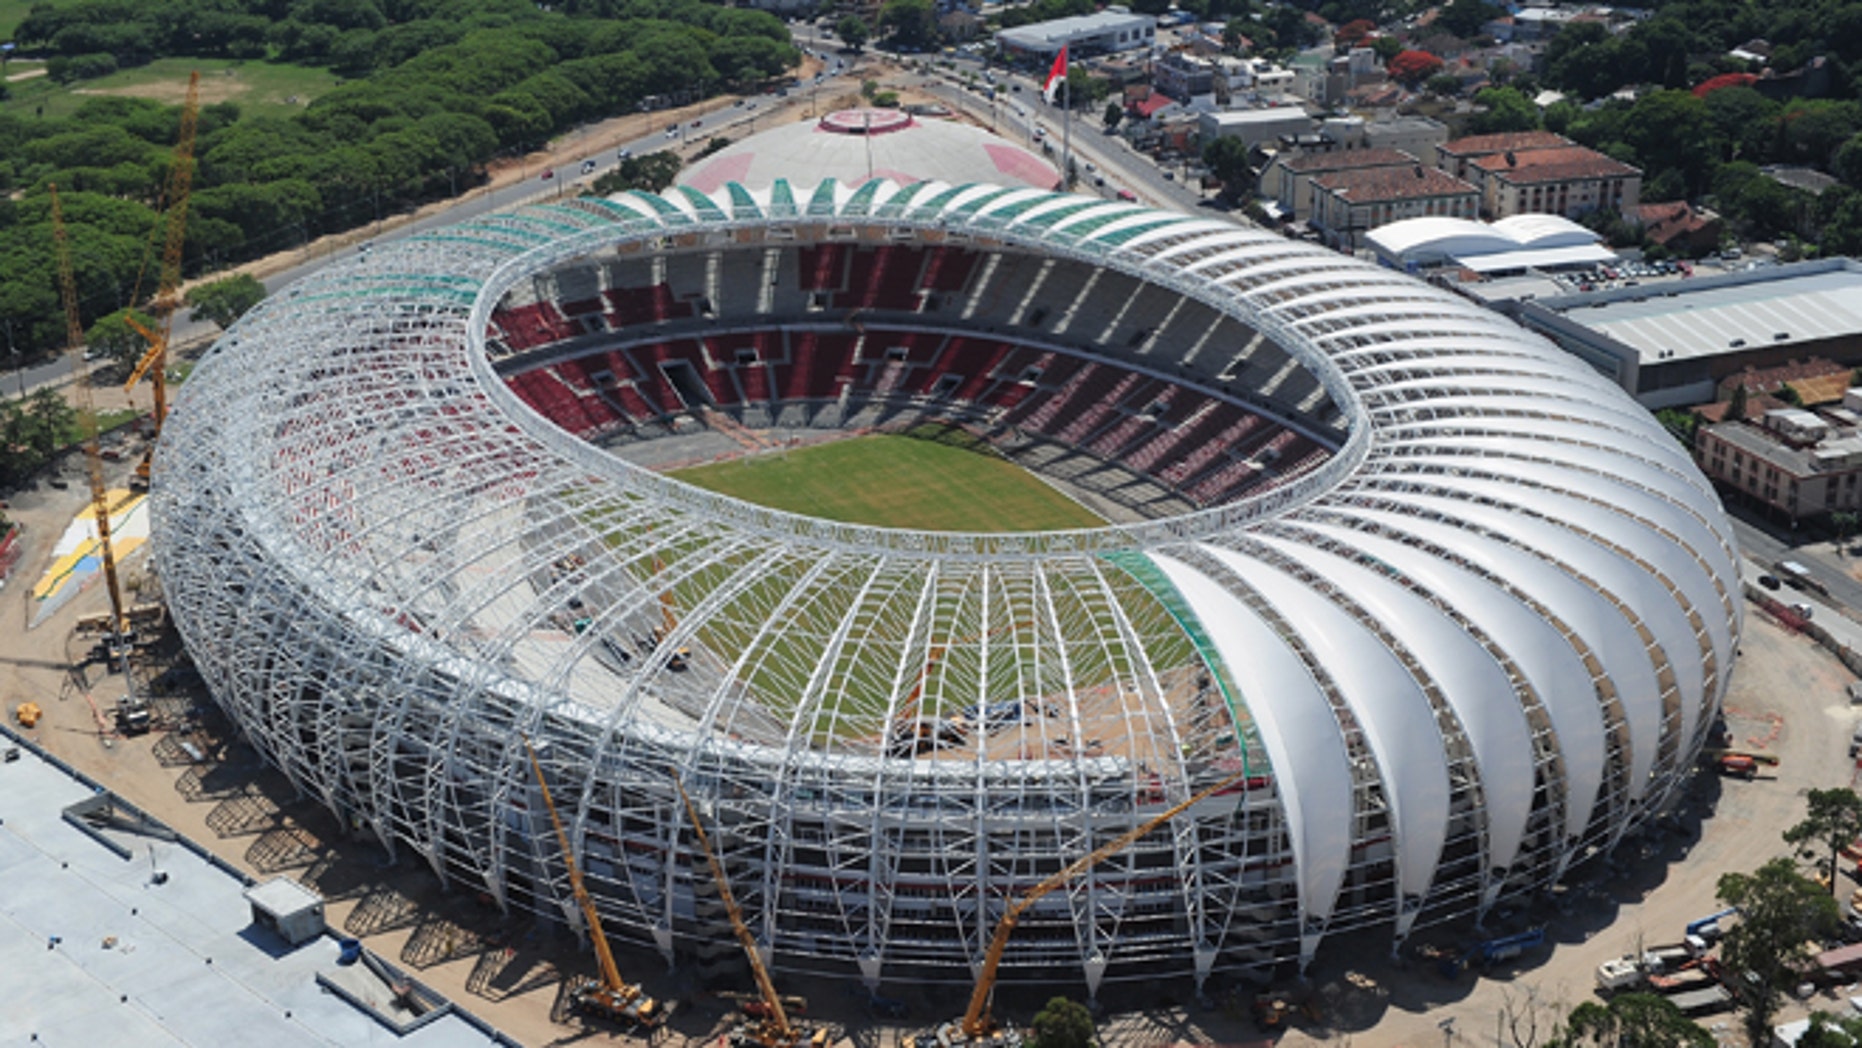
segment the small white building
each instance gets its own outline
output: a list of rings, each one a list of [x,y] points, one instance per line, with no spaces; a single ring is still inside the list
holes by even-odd
[[[1312,132],[1316,124],[1303,108],[1296,105],[1258,109],[1203,113],[1199,118],[1198,129],[1204,143],[1220,138],[1240,138],[1250,147],[1277,142],[1281,135],[1300,135]]]
[[[1010,58],[1051,61],[1063,46],[1070,48],[1070,58],[1077,59],[1097,54],[1107,54],[1151,47],[1155,41],[1156,20],[1150,16],[1133,13],[1124,6],[1114,5],[1096,13],[1041,22],[999,31],[995,35],[998,53]]]
[[[244,895],[250,906],[253,923],[280,936],[294,947],[319,936],[325,931],[324,901],[320,895],[292,879],[280,876],[246,889]]]

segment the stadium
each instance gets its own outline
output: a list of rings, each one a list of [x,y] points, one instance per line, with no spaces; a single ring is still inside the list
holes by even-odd
[[[1305,970],[1329,939],[1366,930],[1399,944],[1418,927],[1482,915],[1539,890],[1665,808],[1693,764],[1732,672],[1741,619],[1733,539],[1713,493],[1680,446],[1620,390],[1535,334],[1409,278],[1249,227],[1033,187],[831,180],[573,200],[501,214],[379,246],[279,293],[230,329],[188,380],[155,460],[152,543],[176,624],[213,693],[265,757],[359,831],[498,906],[580,924],[524,747],[534,741],[609,931],[681,959],[735,948],[672,782],[699,800],[749,922],[778,969],[965,984],[1013,895],[1153,814],[1216,783],[1234,783],[1025,913],[1003,961],[1005,981],[1081,983]],[[1023,473],[1104,522],[1085,527],[914,528],[793,512],[690,484],[654,466],[726,445],[754,465],[828,450],[955,442],[972,458]],[[836,481],[866,494],[911,485],[880,459]]]

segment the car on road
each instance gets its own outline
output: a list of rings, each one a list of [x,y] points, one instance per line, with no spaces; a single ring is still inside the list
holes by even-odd
[[[1776,576],[1769,574],[1760,574],[1757,579],[1760,586],[1768,590],[1778,590],[1781,586],[1781,582]]]
[[[1173,171],[1165,170],[1162,173],[1164,179],[1173,181],[1177,178]]]
[[[620,148],[617,153],[617,160],[624,161],[632,158],[632,150],[628,148]]]
[[[1134,192],[1129,189],[1122,188],[1117,191],[1116,195],[1120,200],[1136,202],[1137,198]]]

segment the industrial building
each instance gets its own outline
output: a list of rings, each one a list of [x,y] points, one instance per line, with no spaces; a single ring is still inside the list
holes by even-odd
[[[1074,60],[1101,54],[1113,54],[1140,49],[1149,49],[1155,42],[1156,18],[1134,13],[1124,6],[1112,5],[1092,14],[1072,16],[1000,30],[995,35],[998,53],[1009,59],[1036,62],[1051,61],[1065,46]]]
[[[1676,281],[1507,304],[1504,309],[1529,328],[1542,333],[1605,375],[1650,409],[1710,402],[1720,381],[1748,367],[1766,368],[1813,355],[1853,367],[1862,365],[1862,262],[1836,258],[1731,272]]]
[[[215,698],[296,786],[446,883],[554,920],[576,912],[525,750],[533,740],[608,931],[676,957],[727,936],[673,787],[675,773],[705,812],[743,912],[778,969],[857,974],[862,981],[968,982],[1007,900],[1108,838],[1213,785],[1234,784],[1024,913],[1002,963],[1005,981],[1086,984],[1304,969],[1341,934],[1371,928],[1388,943],[1539,891],[1667,806],[1688,776],[1732,673],[1741,615],[1733,537],[1709,483],[1644,410],[1581,362],[1492,313],[1398,273],[1235,224],[1025,186],[779,180],[524,208],[413,236],[327,267],[253,309],[202,360],[183,389],[155,461],[152,546],[176,625]],[[636,465],[628,457],[700,418],[838,432],[931,417],[973,427],[999,446],[1058,445],[1129,499],[1129,520],[1090,530],[989,534],[883,529],[796,516],[703,491]]]

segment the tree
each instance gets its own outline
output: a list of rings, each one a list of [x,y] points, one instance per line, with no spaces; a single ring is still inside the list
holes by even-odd
[[[1713,1048],[1717,1041],[1710,1033],[1683,1014],[1668,998],[1648,993],[1619,994],[1604,1004],[1588,1001],[1574,1008],[1568,1017],[1566,1029],[1553,1043],[1558,1048],[1582,1048],[1587,1045],[1602,1048]]]
[[[74,427],[77,413],[59,389],[47,387],[35,391],[28,399],[24,414],[27,425],[25,431],[26,443],[41,462],[49,459],[59,446],[65,434]]]
[[[938,40],[936,15],[930,0],[889,0],[880,10],[879,25],[887,31],[895,49],[907,51],[920,51],[933,48]]]
[[[185,303],[193,309],[188,318],[192,321],[209,320],[223,330],[265,298],[267,292],[262,283],[248,274],[240,274],[192,288],[184,296]]]
[[[1429,93],[1442,98],[1452,98],[1459,94],[1462,86],[1460,79],[1452,74],[1444,72],[1436,74],[1428,79],[1424,86]],[[1476,114],[1477,121],[1481,114]]]
[[[1033,1017],[1034,1048],[1089,1048],[1094,1044],[1095,1028],[1091,1014],[1085,1006],[1068,998],[1055,996]]]
[[[129,325],[126,318],[132,315],[143,326],[153,329],[158,325],[155,320],[139,312],[123,309],[98,318],[88,330],[85,336],[87,346],[94,351],[119,362],[134,362],[147,350],[149,343],[142,335]]]
[[[1656,419],[1689,451],[1693,450],[1700,422],[1699,416],[1685,409],[1665,408],[1656,412]]]
[[[1444,63],[1442,59],[1428,52],[1406,49],[1390,59],[1385,70],[1392,79],[1412,88],[1442,70]]]
[[[1751,874],[1727,873],[1720,878],[1717,891],[1720,899],[1740,910],[1740,918],[1725,935],[1722,946],[1722,963],[1745,988],[1748,1034],[1756,1045],[1768,1037],[1771,1020],[1786,993],[1802,978],[1803,967],[1811,962],[1817,942],[1833,933],[1840,923],[1837,902],[1818,885],[1800,875],[1791,859],[1781,857],[1770,861]]]
[[[856,53],[862,51],[871,36],[869,28],[864,21],[857,16],[849,14],[838,21],[834,30],[846,46]]]
[[[1454,0],[1441,8],[1434,24],[1463,39],[1469,39],[1480,34],[1487,22],[1504,12],[1483,0]]]
[[[1490,87],[1478,91],[1474,97],[1475,104],[1483,109],[1475,113],[1470,124],[1470,130],[1478,135],[1502,132],[1537,130],[1540,125],[1540,113],[1535,103],[1518,89],[1511,87]]]
[[[1847,549],[1850,538],[1856,534],[1858,525],[1862,523],[1862,516],[1853,511],[1836,511],[1831,513],[1831,523],[1837,532],[1837,548],[1839,555]]]
[[[1803,820],[1784,831],[1783,837],[1786,842],[1799,847],[1800,856],[1808,858],[1812,856],[1811,845],[1827,846],[1828,852],[1828,870],[1833,891],[1836,885],[1840,851],[1862,835],[1862,797],[1850,788],[1838,787],[1827,789],[1811,789],[1807,794],[1808,812]],[[1855,514],[1849,514],[1852,528]]]
[[[644,156],[630,157],[621,161],[617,168],[602,175],[593,182],[591,190],[596,196],[632,190],[640,190],[657,193],[672,184],[684,163],[677,154],[669,150],[661,150]]]
[[[1204,146],[1202,157],[1211,174],[1223,184],[1223,194],[1231,198],[1239,195],[1250,179],[1249,151],[1245,142],[1235,137],[1217,137]]]
[[[1104,126],[1108,132],[1115,131],[1124,118],[1125,112],[1122,106],[1116,100],[1108,102],[1103,118]]]
[[[1810,1016],[1810,1026],[1796,1044],[1796,1048],[1862,1048],[1862,1018],[1850,1017],[1837,1017],[1821,1012],[1813,1012]]]
[[[1747,394],[1745,386],[1741,383],[1735,386],[1729,398],[1728,406],[1724,416],[1725,421],[1735,421],[1745,418],[1747,407]]]

